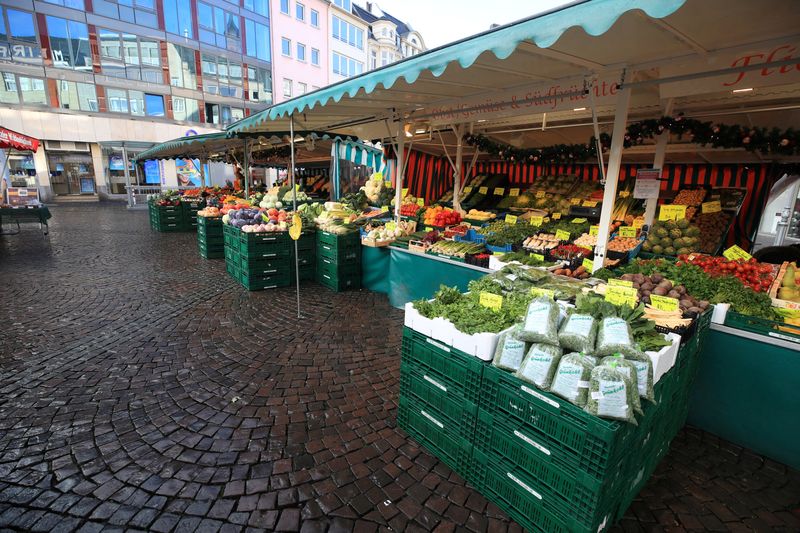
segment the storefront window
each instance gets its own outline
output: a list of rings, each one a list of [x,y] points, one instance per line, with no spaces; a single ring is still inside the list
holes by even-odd
[[[9,177],[12,187],[34,187],[37,185],[35,168],[32,154],[29,152],[19,152],[15,150],[8,150],[8,160],[7,164]]]
[[[95,194],[95,184],[92,159],[89,153],[48,152],[48,164],[50,171],[51,184],[55,193],[59,195],[70,194]]]

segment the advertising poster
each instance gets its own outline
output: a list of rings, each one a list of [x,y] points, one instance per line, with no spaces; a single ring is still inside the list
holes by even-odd
[[[148,160],[144,162],[144,167],[145,183],[150,184],[159,185],[161,182],[161,177],[160,168],[157,160]]]
[[[179,158],[175,160],[176,170],[178,181],[178,185],[184,187],[191,186],[200,187],[202,182],[199,170],[199,160],[185,160]]]

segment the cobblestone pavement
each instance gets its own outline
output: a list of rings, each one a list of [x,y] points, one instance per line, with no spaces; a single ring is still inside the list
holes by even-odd
[[[0,239],[0,529],[54,531],[146,528],[155,531],[237,531],[248,529],[287,531],[519,531],[500,511],[395,427],[402,315],[381,295],[364,292],[335,294],[312,284],[302,289],[303,320],[294,321],[294,290],[246,293],[226,276],[223,262],[199,259],[193,234],[156,234],[149,229],[145,212],[129,212],[119,205],[55,206],[49,240],[28,226],[21,235]],[[627,531],[731,530],[800,531],[800,475],[699,431],[686,430],[617,529]]]

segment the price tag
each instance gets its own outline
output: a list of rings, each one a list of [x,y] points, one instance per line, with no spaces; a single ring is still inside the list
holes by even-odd
[[[560,241],[566,241],[570,239],[570,234],[568,231],[562,230],[557,230],[555,234],[556,239]]]
[[[464,194],[469,194],[472,192],[473,188],[472,186],[468,186],[464,188],[463,191]]]
[[[619,229],[619,233],[620,237],[627,238],[636,238],[637,234],[637,228],[633,226],[621,226]]]
[[[599,233],[599,225],[592,225],[594,226],[590,226],[589,233],[590,236],[597,236]]]
[[[505,217],[505,222],[508,224],[516,224],[517,222],[517,216],[507,214]]]
[[[387,206],[382,206],[381,208],[381,212],[387,212],[389,211],[389,207]]]
[[[530,218],[530,224],[538,227],[542,225],[543,221],[543,217],[541,216],[535,216]]]
[[[723,252],[723,256],[729,260],[734,261],[738,260],[747,261],[753,257],[744,250],[737,245],[734,245],[727,249]]]
[[[421,207],[423,207],[425,205],[424,200],[423,198],[418,198],[417,201],[417,205]]]
[[[642,228],[644,225],[644,219],[635,219],[633,223],[633,227],[638,230]]]
[[[702,213],[706,214],[707,213],[714,213],[719,212],[722,210],[720,201],[711,201],[702,203]]]
[[[539,199],[547,197],[546,196],[546,191],[542,190],[540,190],[536,192],[535,197]]]
[[[607,283],[610,286],[633,287],[633,282],[631,281],[627,281],[619,279],[609,279]]]
[[[375,173],[374,173],[372,177],[373,177],[374,181],[378,182],[378,183],[382,181],[383,180],[383,176],[382,172],[377,172]]]
[[[484,306],[491,309],[495,311],[499,311],[502,307],[503,297],[499,295],[494,294],[485,292],[481,292],[479,296],[479,301],[480,305]]]
[[[556,213],[552,213],[551,217],[552,217],[553,220],[560,220],[562,215],[562,213],[558,213],[558,212]]]
[[[408,188],[402,188],[401,191],[402,197],[405,198],[408,194]]]
[[[573,205],[580,205],[580,204],[582,200],[579,198],[571,198],[570,200],[570,204]]]
[[[683,205],[662,205],[659,212],[659,221],[680,220],[686,218],[686,210],[687,206]]]
[[[587,200],[582,203],[583,207],[587,207],[592,208],[596,207],[598,205],[598,201],[593,201]]]
[[[574,218],[571,222],[575,224],[579,224],[586,223],[588,219],[584,218]]]
[[[591,273],[594,269],[594,265],[593,260],[586,258],[582,261],[582,265],[587,271]]]
[[[550,289],[546,289],[535,287],[531,287],[531,294],[536,297],[544,296],[553,299],[555,298],[555,291]]]
[[[519,195],[520,189],[518,188],[513,188],[509,189],[509,196],[514,197],[520,196]]]
[[[488,187],[484,186],[479,188],[479,194],[486,195],[488,192]]]
[[[530,255],[533,259],[538,261],[543,262],[545,261],[544,256],[541,254],[532,253]]]
[[[608,286],[605,295],[605,300],[616,305],[626,305],[632,307],[636,306],[638,299],[638,291],[632,287]]]
[[[651,294],[650,297],[651,305],[656,309],[664,311],[679,311],[679,301],[678,299],[662,296],[655,295]]]
[[[630,196],[630,192],[628,191],[620,191],[619,193],[619,197],[622,198],[626,198]]]
[[[502,196],[505,192],[505,189],[501,187],[496,187],[494,190],[494,195]]]
[[[397,227],[397,226],[396,222],[392,221],[385,223],[385,229],[390,231],[394,231]]]
[[[430,232],[434,230],[432,227],[426,226],[425,229],[426,232]]]

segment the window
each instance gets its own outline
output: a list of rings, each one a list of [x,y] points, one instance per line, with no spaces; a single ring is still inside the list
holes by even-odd
[[[107,88],[106,91],[107,107],[110,112],[124,113],[128,113],[128,106],[127,91],[120,89]]]
[[[134,24],[146,26],[152,28],[158,28],[158,19],[155,4],[155,0],[92,0],[93,13],[100,15],[117,19]],[[80,10],[84,9],[81,4]]]
[[[250,101],[268,104],[272,104],[272,84],[271,73],[269,69],[253,67],[248,67],[247,71],[248,81],[248,97]]]
[[[381,54],[381,65],[384,66],[388,64],[389,62],[388,56],[388,52],[386,51],[382,51]]]
[[[284,78],[283,81],[283,93],[284,97],[291,98],[292,96],[292,80]]]
[[[160,46],[158,41],[139,37],[135,35],[99,28],[97,32],[103,73],[109,76],[149,82],[159,84],[163,83],[163,77],[160,64]]]
[[[33,14],[32,13],[9,8],[5,8],[0,14],[0,40],[6,40],[23,44],[37,45],[38,43]],[[2,16],[4,10],[7,20],[7,31]]]
[[[352,10],[351,0],[333,0],[334,5],[335,5],[349,12],[353,11]]]
[[[199,37],[201,42],[232,51],[241,52],[241,40],[240,19],[238,15],[235,15],[216,6],[212,6],[202,2],[198,2],[198,7]]]
[[[163,0],[163,6],[166,31],[190,39],[194,39],[192,19],[191,0]]]
[[[139,91],[134,91],[132,90],[128,92],[129,107],[131,115],[144,116],[145,114],[144,92]]]
[[[229,60],[227,58],[214,56],[206,54],[202,54],[201,58],[204,89],[209,93],[229,97],[242,98],[242,65]]]
[[[265,17],[269,17],[268,0],[244,0],[244,7],[249,10]]]
[[[313,27],[318,28],[319,28],[319,13],[317,10],[311,9],[310,12],[310,22]]]
[[[333,38],[362,50],[363,50],[363,30],[333,15],[332,22],[332,32]]]
[[[92,71],[92,62],[88,36],[88,30],[86,25],[78,22],[55,17],[47,16],[47,25],[51,48],[50,52],[54,67],[66,68],[88,72]]]
[[[289,0],[280,0],[280,9],[281,13],[289,15]]]
[[[318,49],[312,48],[311,51],[311,61],[312,65],[316,66],[320,66],[320,52]]]
[[[18,83],[24,105],[47,105],[47,100],[45,88],[45,83],[43,79],[18,76]]]
[[[172,98],[173,117],[175,120],[193,122],[200,122],[198,101],[194,99],[174,96]]]
[[[19,104],[19,96],[17,83],[15,74],[6,72],[0,72],[0,77],[2,80],[2,84],[0,84],[0,104]]]
[[[307,84],[305,83],[299,82],[298,85],[298,94],[301,95],[305,94],[307,91]]]
[[[283,37],[282,36],[281,41],[282,54],[285,56],[291,57],[291,40],[287,38]]]
[[[297,20],[304,21],[305,21],[305,6],[302,4],[298,2],[295,7],[296,16]]]
[[[306,60],[306,47],[304,44],[298,43],[297,46],[297,60],[305,62]]]
[[[336,74],[346,77],[354,76],[363,73],[363,63],[360,62],[346,56],[334,52],[332,56],[332,71]]]
[[[377,52],[373,49],[371,52],[371,69],[373,69],[377,68]]]
[[[81,11],[85,10],[84,1],[82,0],[45,0],[46,2],[63,6],[75,9],[81,10]]]
[[[145,94],[145,111],[148,116],[165,117],[164,98],[162,95],[150,94]]]
[[[87,111],[98,111],[97,97],[94,85],[85,83],[79,83],[62,80],[56,80],[60,108]]]
[[[245,54],[252,57],[255,57],[264,61],[270,61],[271,54],[269,28],[267,25],[261,24],[245,18],[246,30],[246,49]]]
[[[167,43],[167,50],[170,78],[170,83],[172,86],[181,87],[189,89],[197,89],[197,76],[195,58],[195,51],[191,49],[171,43]]]

